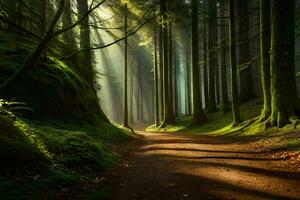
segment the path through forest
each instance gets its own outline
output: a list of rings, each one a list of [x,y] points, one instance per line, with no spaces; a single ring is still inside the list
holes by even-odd
[[[113,199],[118,200],[132,200],[136,199],[143,200],[176,200],[225,199],[300,199],[300,174],[295,172],[289,172],[286,162],[279,160],[272,160],[256,153],[242,142],[225,142],[220,138],[205,136],[199,136],[187,134],[166,134],[139,132],[140,139],[129,146],[131,152],[126,167],[122,168],[121,173],[113,189]]]

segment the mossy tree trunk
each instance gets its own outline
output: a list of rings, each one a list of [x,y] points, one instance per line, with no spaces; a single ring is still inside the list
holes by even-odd
[[[270,46],[271,38],[270,40],[271,32],[270,30],[271,28],[270,18],[271,0],[260,0],[260,43],[261,65],[261,81],[264,101],[264,105],[260,118],[260,122],[267,120],[270,116],[271,112],[271,101],[270,80],[270,56],[269,52],[270,50]]]
[[[229,0],[229,15],[230,13],[229,22],[229,41],[230,55],[229,55],[231,70],[231,83],[232,103],[233,122],[233,126],[234,126],[238,125],[241,121],[239,107],[239,98],[237,84],[237,73],[236,58],[236,54],[235,37],[235,17],[234,4],[234,0]]]
[[[208,51],[209,74],[208,78],[209,90],[209,100],[208,105],[207,112],[210,113],[217,111],[216,102],[216,87],[215,89],[216,83],[216,79],[217,57],[216,47],[217,39],[217,30],[216,26],[217,14],[217,4],[216,0],[209,0],[208,3],[208,15],[209,19],[208,20],[209,22],[208,39],[209,44],[208,45],[209,50]]]
[[[62,22],[63,28],[66,28],[72,25],[73,22],[72,17],[72,13],[71,2],[70,0],[66,0],[64,10],[62,17]],[[74,31],[72,30],[73,29],[69,30],[64,33],[63,34],[63,38],[66,43],[70,48],[71,50],[75,50],[76,52],[76,40]]]
[[[82,66],[80,70],[81,71],[84,78],[89,84],[95,96],[95,105],[98,111],[99,116],[101,116],[105,121],[109,121],[108,120],[106,116],[102,110],[98,101],[96,88],[95,87],[95,79],[94,75],[95,73],[93,67],[93,62],[92,51],[83,51],[81,55],[83,59]],[[90,29],[89,26],[89,15],[87,15],[80,24],[79,28],[80,30],[80,48],[83,49],[87,49],[91,47]],[[78,18],[79,19],[86,14],[89,10],[89,6],[87,0],[77,0]]]
[[[169,124],[173,123],[171,114],[172,115],[170,107],[170,101],[169,74],[169,59],[168,55],[169,53],[168,46],[169,48],[168,42],[169,44],[168,37],[168,25],[169,27],[167,8],[167,1],[165,0],[161,0],[163,23],[162,25],[163,31],[163,71],[164,91],[164,113],[163,120],[160,126],[160,127],[164,127]]]
[[[270,74],[271,78],[271,122],[273,126],[281,127],[291,121],[296,114],[296,104],[297,98],[295,76],[295,66],[294,61],[295,51],[294,47],[295,43],[295,0],[291,0],[287,1],[283,0],[272,0],[271,3],[271,66]]]
[[[193,115],[192,124],[197,125],[204,123],[206,121],[206,117],[202,109],[202,104],[201,95],[200,90],[201,92],[200,85],[200,76],[199,55],[199,51],[198,30],[198,0],[192,0],[192,5],[191,3],[192,11],[192,79],[193,99]]]

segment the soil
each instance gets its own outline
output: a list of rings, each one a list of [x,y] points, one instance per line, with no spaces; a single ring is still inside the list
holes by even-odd
[[[291,165],[283,159],[272,156],[267,156],[258,149],[253,148],[253,142],[250,146],[245,142],[236,142],[225,140],[219,137],[204,136],[181,133],[172,134],[160,133],[149,133],[141,131],[136,133],[141,137],[135,141],[126,146],[127,157],[120,168],[116,173],[113,183],[111,200],[193,200],[208,199],[275,199],[300,199],[300,171],[298,165]]]

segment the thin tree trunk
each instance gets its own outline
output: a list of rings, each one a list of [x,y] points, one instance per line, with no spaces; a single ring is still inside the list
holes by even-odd
[[[230,58],[231,74],[232,78],[231,79],[231,84],[232,102],[233,122],[233,126],[234,126],[238,125],[241,121],[239,107],[239,98],[237,86],[237,76],[236,57],[235,37],[235,17],[234,4],[234,0],[229,0],[229,11],[230,15],[229,24],[229,38],[230,54]]]
[[[193,75],[192,76],[193,96],[193,108],[194,108],[192,124],[197,125],[204,123],[206,121],[206,117],[202,109],[202,104],[201,95],[200,90],[201,92],[200,81],[200,75],[199,70],[200,72],[199,59],[199,52],[198,31],[198,0],[192,0],[192,71]]]
[[[127,37],[125,37],[124,41],[125,45],[124,56],[124,93],[124,97],[123,104],[124,102],[123,109],[123,126],[127,128],[129,128],[128,117],[128,80],[128,44]],[[127,18],[128,12],[127,7],[127,3],[125,3],[124,6],[125,17],[124,24],[125,29],[124,31],[124,35],[126,36],[128,31],[127,30]]]
[[[241,69],[239,69],[240,91],[240,97],[243,102],[247,101],[251,98],[255,97],[253,86],[252,73],[251,65],[249,65],[245,68],[243,67],[245,63],[249,62],[251,60],[250,56],[249,35],[249,16],[248,1],[241,0],[237,0],[237,7],[238,25],[238,33],[239,49],[238,54],[239,60],[239,64],[241,67]]]
[[[261,82],[263,91],[264,105],[261,115],[260,120],[261,122],[268,119],[270,117],[271,111],[271,101],[270,80],[270,54],[269,54],[271,42],[270,38],[271,34],[271,24],[270,17],[271,1],[269,0],[260,0],[260,43],[261,65]]]
[[[157,25],[156,26],[156,21],[153,22],[154,26],[153,28],[154,42],[153,40],[154,46],[154,73],[155,91],[155,125],[157,128],[159,125],[159,99],[158,92],[159,94],[158,87],[158,71],[157,54],[157,33],[156,29]],[[154,11],[154,19],[156,19],[156,15]]]
[[[221,24],[221,29],[220,33],[221,39],[221,48],[220,52],[221,56],[220,60],[221,70],[221,84],[222,102],[222,108],[224,113],[225,113],[230,110],[229,109],[228,91],[227,84],[227,72],[226,53],[227,46],[226,37],[226,33],[225,24],[226,26],[225,19],[225,0],[221,0],[220,3],[220,12],[221,20],[220,18]]]
[[[209,44],[208,58],[209,62],[209,102],[207,110],[208,113],[211,113],[217,111],[216,102],[216,94],[215,89],[216,81],[215,77],[217,65],[217,53],[215,49],[216,48],[217,36],[216,22],[217,12],[216,8],[217,4],[216,0],[209,0],[208,2],[209,22],[209,32],[208,36]]]
[[[173,122],[174,122],[174,106],[173,91],[174,87],[173,78],[174,63],[173,62],[173,45],[172,24],[173,23],[169,22],[169,48],[168,46],[169,52],[168,54],[169,58],[169,77],[168,75],[169,81],[169,103],[170,121]]]
[[[190,115],[191,115],[192,111],[191,104],[191,96],[192,98],[191,89],[191,73],[190,66],[191,68],[189,61],[190,57],[189,56],[188,48],[187,47],[186,54],[186,84],[187,90],[186,88],[187,95],[186,93],[187,101],[187,114]]]
[[[203,0],[203,19],[204,17],[203,26],[203,58],[204,62],[203,69],[203,89],[204,93],[205,109],[209,108],[208,107],[209,97],[208,80],[208,71],[207,67],[208,67],[207,61],[208,63],[207,53],[208,49],[207,44],[207,19],[206,21],[207,15],[207,1],[205,0]]]

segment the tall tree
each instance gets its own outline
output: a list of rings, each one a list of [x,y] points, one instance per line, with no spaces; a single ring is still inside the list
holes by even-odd
[[[227,40],[226,35],[225,10],[225,0],[220,0],[220,25],[221,23],[220,32],[220,38],[221,42],[220,55],[221,77],[221,81],[222,107],[224,113],[228,111],[229,109],[228,91],[227,84],[227,65],[226,58]]]
[[[253,85],[251,65],[247,64],[248,63],[250,59],[249,26],[249,14],[248,1],[241,0],[237,0],[236,3],[237,3],[238,29],[238,33],[239,49],[238,54],[240,70],[239,68],[239,73],[240,79],[239,77],[240,87],[240,97],[242,101],[248,101],[249,99],[250,98],[255,97]]]
[[[162,19],[163,33],[162,31],[163,37],[163,68],[164,92],[164,113],[163,120],[161,126],[161,127],[165,127],[167,124],[171,124],[173,123],[172,119],[172,115],[170,107],[170,103],[169,82],[169,61],[168,52],[169,54],[168,45],[168,25],[169,27],[167,8],[167,1],[165,0],[161,0],[162,12]]]
[[[203,89],[204,93],[205,109],[209,108],[208,107],[209,97],[208,80],[208,58],[207,53],[208,49],[207,42],[207,5],[207,1],[205,0],[203,0],[203,62],[204,60],[203,69]]]
[[[200,81],[199,54],[199,50],[198,29],[198,0],[192,0],[191,4],[192,8],[192,71],[193,101],[193,108],[194,108],[192,124],[197,124],[197,125],[201,124],[206,121],[206,117],[202,109],[202,103],[200,89]]]
[[[169,41],[168,46],[169,44],[168,50],[169,50],[168,54],[169,58],[169,74],[168,78],[169,84],[169,101],[170,117],[170,121],[174,122],[174,106],[173,91],[174,87],[173,76],[174,69],[173,54],[173,44],[172,23],[171,20],[168,24],[169,29],[169,33],[168,37]]]
[[[209,99],[207,111],[209,113],[214,112],[217,110],[216,103],[216,92],[215,88],[216,84],[215,73],[216,75],[217,61],[217,53],[216,49],[217,37],[216,18],[217,20],[217,1],[215,0],[209,0],[208,3],[208,12],[209,20],[208,18],[209,23],[208,36],[208,42],[209,42],[208,46],[209,48],[208,53],[209,73],[209,81],[208,79],[209,85]]]
[[[230,55],[229,55],[231,70],[231,84],[232,104],[233,122],[233,126],[234,126],[238,125],[241,121],[239,107],[239,97],[237,85],[237,75],[236,56],[235,36],[235,15],[234,0],[229,0],[229,15],[230,13],[229,22],[229,39]]]
[[[153,33],[153,37],[154,51],[153,53],[154,57],[154,74],[155,92],[155,124],[157,128],[159,125],[159,96],[158,75],[158,71],[157,54],[157,31],[156,18],[156,14],[154,11]]]
[[[271,6],[271,1],[269,0],[260,0],[260,43],[261,65],[261,82],[263,91],[264,105],[260,118],[260,122],[266,120],[270,117],[271,111],[271,101],[270,80],[270,54],[269,54],[271,42],[270,35],[271,37],[271,30],[270,32],[271,26],[270,16]]]
[[[71,2],[70,0],[66,0],[64,10],[62,17],[62,22],[63,28],[66,28],[72,25],[73,22],[72,17],[72,11]],[[71,50],[75,50],[76,48],[76,43],[75,34],[73,30],[68,30],[63,34],[63,38],[65,42],[70,48]]]
[[[271,103],[272,101],[271,121],[272,125],[281,127],[290,121],[293,122],[296,114],[297,106],[297,98],[295,76],[295,66],[294,62],[295,50],[295,0],[283,1],[285,0],[272,0],[271,4],[271,68],[270,72],[271,78]]]
[[[123,112],[123,126],[127,128],[129,128],[128,117],[128,53],[127,48],[128,50],[128,45],[127,36],[126,38],[125,36],[124,43],[125,48],[124,53],[124,91]],[[124,35],[126,36],[128,31],[128,10],[127,3],[125,3],[124,6],[124,12],[125,16],[124,21]]]

